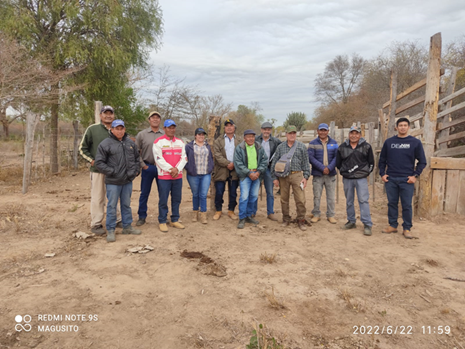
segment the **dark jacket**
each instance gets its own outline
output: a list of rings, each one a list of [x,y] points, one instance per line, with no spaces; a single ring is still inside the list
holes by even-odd
[[[268,166],[272,165],[271,164],[271,160],[279,144],[281,144],[282,141],[277,138],[270,136],[269,142],[270,144],[270,157],[268,160]],[[261,133],[260,135],[256,136],[255,140],[261,145],[263,141],[263,137]]]
[[[245,146],[245,141],[243,141],[235,148],[234,159],[234,165],[238,176],[241,181],[245,179],[251,172],[248,168],[248,159],[247,152]],[[255,147],[257,155],[257,171],[260,172],[260,181],[263,177],[268,167],[268,158],[263,148],[259,142],[255,142]]]
[[[359,142],[354,150],[351,146],[349,140],[347,140],[339,146],[336,159],[336,166],[340,171],[341,175],[345,178],[350,179],[358,179],[367,177],[373,170],[374,166],[374,158],[372,149],[370,144],[366,142],[364,138],[360,138]]]
[[[84,159],[90,163],[95,159],[98,147],[101,142],[109,137],[110,132],[103,123],[98,123],[89,126],[86,130],[80,144],[79,149],[80,154]],[[90,167],[90,172],[99,172],[94,163],[94,165]]]
[[[318,136],[316,139],[312,140],[309,144],[308,151],[309,161],[312,166],[312,170],[311,174],[314,176],[323,176],[323,170],[326,168],[323,164],[324,151],[322,142]],[[328,158],[328,168],[330,172],[329,175],[334,177],[336,174],[336,158],[338,147],[338,145],[336,141],[328,136],[327,148]]]
[[[195,161],[194,146],[194,141],[190,141],[192,142],[187,143],[185,147],[187,158],[187,163],[185,167],[185,169],[188,175],[193,176],[197,176],[197,170]],[[214,166],[214,164],[213,157],[210,145],[205,141],[205,145],[209,151],[208,158],[207,170],[207,174],[211,174],[213,170]]]
[[[230,171],[227,167],[230,162],[226,156],[225,144],[225,140],[224,135],[219,137],[215,140],[213,145],[214,163],[214,169],[212,177],[214,182],[219,181],[226,181],[231,174],[231,180],[237,180],[238,178],[235,169]],[[234,137],[234,142],[235,148],[239,144],[237,137]]]
[[[136,144],[125,134],[120,142],[110,131],[110,137],[101,142],[97,150],[95,161],[95,165],[99,171],[101,173],[105,174],[105,183],[115,185],[124,185],[134,180],[140,174],[140,156]]]

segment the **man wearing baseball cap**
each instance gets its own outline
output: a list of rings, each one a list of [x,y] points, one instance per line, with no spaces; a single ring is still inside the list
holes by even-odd
[[[148,119],[150,127],[139,132],[136,137],[136,144],[138,147],[140,152],[141,178],[141,191],[139,200],[138,219],[136,225],[139,226],[145,224],[147,216],[147,204],[153,182],[155,179],[158,189],[158,174],[153,153],[153,145],[156,139],[164,135],[164,131],[160,130],[161,116],[159,112],[155,111],[151,111],[149,114]]]
[[[140,171],[139,152],[135,143],[127,136],[124,122],[121,120],[113,120],[111,127],[110,136],[101,142],[97,150],[95,161],[95,165],[101,173],[105,174],[105,183],[108,202],[106,219],[107,237],[107,242],[115,242],[116,214],[118,201],[120,201],[123,229],[122,234],[132,234],[137,235],[142,234],[140,230],[134,229],[131,225],[133,221],[130,203],[132,191],[132,181],[139,175]]]
[[[105,230],[103,227],[102,223],[105,213],[105,198],[106,194],[105,179],[105,175],[98,170],[95,166],[95,158],[98,147],[102,141],[109,137],[109,132],[112,123],[115,119],[114,111],[111,106],[102,106],[100,114],[100,118],[101,122],[89,126],[86,130],[79,147],[80,154],[90,165],[91,193],[91,203],[90,207],[91,217],[91,232],[97,235],[101,235],[105,234]],[[119,223],[121,220],[120,211],[118,208],[117,213]],[[121,222],[117,225],[120,226]]]
[[[336,166],[339,170],[343,178],[344,192],[346,199],[347,223],[341,228],[347,230],[356,228],[356,219],[354,202],[356,190],[360,209],[360,218],[364,226],[364,235],[368,236],[372,235],[372,223],[369,204],[369,191],[367,178],[374,168],[374,159],[372,147],[365,139],[361,137],[361,132],[360,128],[356,126],[352,126],[349,131],[349,138],[339,146],[336,157]]]
[[[308,153],[309,161],[312,166],[313,185],[314,205],[311,222],[316,224],[320,219],[320,204],[323,188],[325,188],[326,192],[327,211],[326,212],[327,219],[331,224],[336,224],[338,220],[334,219],[335,213],[336,171],[336,157],[338,146],[337,142],[328,135],[329,129],[327,123],[321,123],[317,128],[318,137],[310,142],[308,149]]]
[[[164,232],[168,232],[167,222],[168,206],[168,199],[171,194],[171,219],[170,226],[175,228],[182,229],[186,228],[179,221],[180,216],[179,212],[179,208],[182,198],[182,172],[187,162],[184,142],[180,139],[175,137],[176,127],[176,123],[170,119],[164,120],[164,135],[156,139],[153,145],[153,150],[155,162],[157,166],[158,176],[159,204],[159,214],[158,218],[160,231]]]
[[[271,136],[272,129],[273,125],[269,122],[264,122],[261,126],[261,134],[256,137],[256,141],[262,146],[268,158],[268,165],[266,170],[263,174],[263,181],[266,193],[267,213],[267,218],[273,221],[277,221],[277,218],[274,213],[274,204],[273,181],[271,175],[270,168],[272,159],[275,152],[278,146],[282,142],[277,138]],[[258,199],[255,204],[253,215],[254,217],[257,211]]]
[[[228,215],[232,220],[237,220],[237,217],[234,212],[235,208],[237,205],[237,189],[239,185],[238,177],[234,165],[234,155],[235,149],[238,143],[235,133],[235,124],[233,120],[228,118],[224,122],[224,129],[225,133],[223,137],[218,137],[214,142],[213,148],[214,158],[214,163],[213,180],[215,184],[215,207],[216,211],[213,220],[218,220],[222,214],[222,206],[224,202],[223,198],[227,182],[228,185],[229,196],[228,209]]]
[[[234,157],[234,166],[240,181],[239,217],[238,229],[243,229],[246,223],[259,224],[259,221],[255,220],[252,216],[258,196],[261,178],[266,171],[268,166],[268,158],[261,144],[255,141],[255,132],[250,129],[244,131],[244,140],[236,147]]]

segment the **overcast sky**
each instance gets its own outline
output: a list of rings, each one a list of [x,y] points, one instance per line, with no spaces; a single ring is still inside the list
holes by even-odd
[[[185,79],[186,84],[195,85],[206,95],[222,94],[226,102],[232,102],[235,108],[240,104],[248,105],[252,102],[258,102],[266,119],[276,118],[279,126],[290,111],[305,112],[310,120],[317,105],[314,95],[314,81],[317,75],[323,72],[325,65],[337,55],[357,53],[367,59],[374,57],[394,41],[419,40],[428,48],[430,37],[438,32],[442,33],[443,44],[459,38],[465,34],[465,8],[463,0],[380,1],[374,0],[337,1],[255,0],[159,0],[163,12],[164,28],[163,45],[159,51],[151,53],[151,61],[156,67],[169,66],[172,76]]]

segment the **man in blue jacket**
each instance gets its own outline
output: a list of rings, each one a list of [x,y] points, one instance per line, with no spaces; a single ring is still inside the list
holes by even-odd
[[[243,229],[246,223],[259,224],[259,221],[255,220],[252,216],[257,199],[260,185],[260,181],[267,169],[268,165],[268,158],[261,144],[255,141],[255,132],[251,129],[244,131],[244,141],[239,144],[235,149],[234,158],[234,167],[239,178],[240,182],[239,217],[238,229]]]
[[[396,123],[397,135],[389,138],[384,142],[379,161],[379,173],[385,183],[385,187],[388,200],[388,216],[389,226],[381,231],[384,233],[396,233],[398,224],[398,203],[400,198],[402,206],[403,232],[404,237],[411,240],[413,237],[410,232],[412,225],[412,199],[414,192],[414,184],[418,176],[421,174],[427,163],[422,144],[420,140],[408,134],[410,123],[407,118],[399,118]]]
[[[314,203],[314,207],[312,211],[313,218],[311,220],[312,224],[320,221],[320,201],[324,187],[326,191],[327,210],[326,215],[329,222],[333,224],[337,223],[335,217],[335,202],[336,180],[336,158],[338,147],[337,142],[328,136],[329,126],[325,123],[318,125],[318,137],[309,143],[308,152],[309,161],[312,166],[313,185]]]

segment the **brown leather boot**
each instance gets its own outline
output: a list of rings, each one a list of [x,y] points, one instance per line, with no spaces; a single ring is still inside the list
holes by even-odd
[[[197,222],[199,217],[198,218],[199,214],[199,211],[193,211],[193,215],[192,222]]]
[[[382,233],[388,234],[392,233],[396,233],[398,232],[397,228],[396,228],[389,226],[388,227],[382,230]]]
[[[281,226],[284,227],[288,227],[290,224],[290,222],[286,220],[283,220],[283,222]]]
[[[232,220],[236,220],[239,218],[235,215],[234,211],[228,211],[228,215]]]
[[[200,212],[200,222],[203,224],[207,224],[207,212]]]
[[[213,220],[217,220],[221,217],[222,213],[222,211],[216,211],[214,217],[213,215]]]
[[[305,220],[299,220],[298,222],[298,226],[300,230],[305,231],[307,230],[306,224]]]

